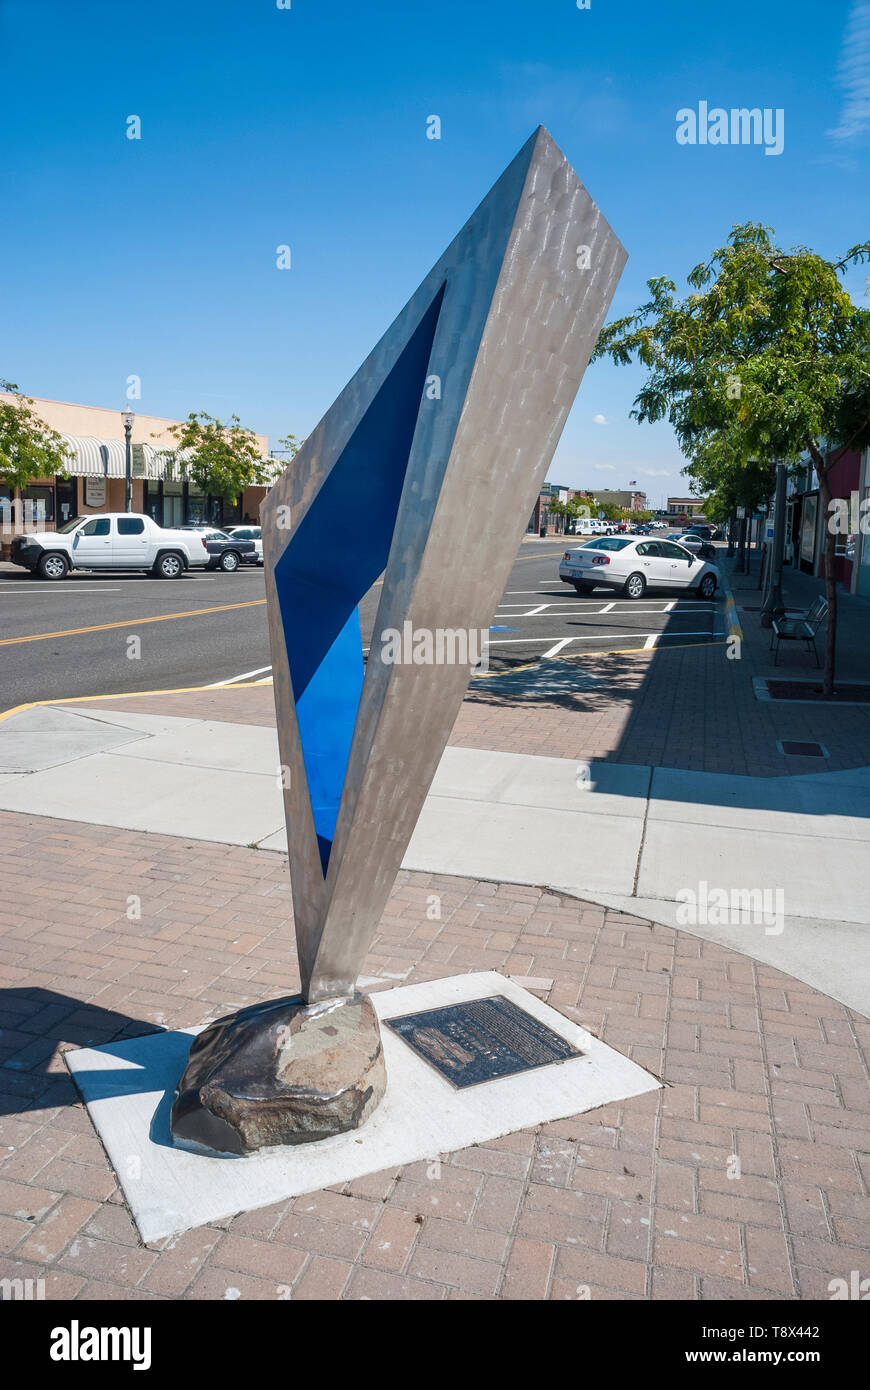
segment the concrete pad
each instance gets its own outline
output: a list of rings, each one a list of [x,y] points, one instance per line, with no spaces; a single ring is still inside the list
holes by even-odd
[[[785,916],[781,935],[767,934],[762,926],[687,924],[677,920],[677,904],[659,899],[609,894],[593,894],[593,900],[603,906],[639,917],[733,949],[798,979],[861,1014],[870,1017],[870,936],[865,925],[834,920]]]
[[[643,816],[650,783],[649,767],[519,754],[448,746],[443,753],[429,795],[557,809],[591,811],[599,815]]]
[[[114,754],[100,754],[0,785],[0,808],[33,814],[58,816],[88,823],[227,843],[247,845],[270,835],[283,820],[283,800],[276,776],[250,772],[234,772],[191,766],[181,771],[174,765],[142,759],[134,760]]]
[[[31,773],[76,761],[144,737],[141,733],[103,723],[88,716],[49,707],[37,707],[11,716],[0,724],[0,773]]]
[[[100,702],[86,707],[88,716],[101,722],[117,725],[147,733],[158,733],[199,723],[199,719],[157,714],[145,714],[132,711],[124,711],[122,700],[117,708],[104,708]],[[73,712],[81,707],[65,705],[53,707]]]
[[[579,884],[604,891],[632,892],[643,822],[635,816],[598,815],[569,810],[469,800],[435,795],[426,800],[403,862],[403,868],[528,884]]]
[[[260,726],[197,720],[193,726],[158,731],[123,752],[130,756],[174,765],[206,767],[233,772],[238,771],[259,773],[277,778],[279,770],[279,755],[276,729]]]
[[[653,770],[648,820],[732,827],[764,833],[820,834],[870,842],[870,784],[848,773],[813,774],[797,777],[756,778],[733,775],[698,773],[658,768]]]
[[[389,1029],[382,1030],[389,1082],[384,1100],[363,1128],[319,1143],[270,1150],[244,1158],[208,1157],[171,1146],[169,1116],[173,1092],[196,1030],[164,1033],[64,1054],[120,1182],[143,1241],[154,1241],[194,1227],[398,1165],[436,1157],[516,1131],[659,1089],[660,1081],[505,977],[490,971],[372,993],[371,999],[381,1019],[455,1002],[504,995],[580,1049],[584,1055],[458,1091]]]
[[[862,888],[855,843],[819,835],[759,833],[753,830],[695,824],[688,835],[684,826],[666,822],[650,822],[647,826],[636,889],[637,896],[676,902],[679,891],[694,888],[703,880],[713,887],[783,890],[787,915],[870,925],[870,900]]]

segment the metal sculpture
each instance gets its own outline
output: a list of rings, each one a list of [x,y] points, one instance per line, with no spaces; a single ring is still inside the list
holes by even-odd
[[[469,682],[476,633],[487,630],[624,265],[627,254],[548,133],[539,127],[502,175],[269,492],[261,508],[269,626],[302,995],[257,1010],[215,1024],[197,1040],[172,1113],[176,1139],[236,1152],[335,1133],[365,1121],[386,1086],[376,1018],[354,986]],[[358,603],[382,575],[383,581],[368,662],[363,660]],[[353,546],[335,518],[353,517]]]

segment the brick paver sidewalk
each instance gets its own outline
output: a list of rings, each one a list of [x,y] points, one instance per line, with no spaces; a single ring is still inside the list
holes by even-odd
[[[47,1298],[558,1299],[828,1298],[831,1278],[870,1273],[870,1134],[867,1075],[870,1023],[807,986],[715,944],[535,889],[407,873],[400,876],[365,968],[388,985],[485,968],[535,978],[543,998],[668,1083],[659,1092],[442,1157],[238,1216],[145,1248],[137,1238],[112,1172],[61,1059],[64,1048],[167,1027],[196,1025],[235,1007],[288,992],[297,985],[286,861],[276,854],[0,812],[5,853],[0,905],[0,1277],[45,1278]],[[426,918],[432,893],[441,895],[441,920]],[[130,895],[141,899],[142,920],[127,920]]]

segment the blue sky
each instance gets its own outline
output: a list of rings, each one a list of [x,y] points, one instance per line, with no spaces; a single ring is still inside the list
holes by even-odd
[[[720,5],[682,0],[592,0],[588,11],[567,0],[297,0],[285,11],[272,0],[156,0],[133,6],[110,0],[0,0],[0,115],[3,132],[3,294],[0,315],[0,373],[34,395],[122,409],[127,376],[142,377],[141,411],[176,417],[198,408],[222,417],[234,413],[271,437],[312,428],[491,184],[538,123],[547,125],[630,253],[611,313],[625,313],[642,300],[647,277],[664,273],[678,281],[743,219],[769,222],[781,241],[836,254],[869,235],[867,158],[870,147],[870,5],[867,0],[730,0]],[[654,501],[683,487],[680,456],[668,426],[640,426],[627,418],[641,373],[601,363],[588,370],[549,476],[573,486],[619,487],[636,478]],[[761,146],[678,146],[675,137],[677,110],[707,104],[784,109],[784,153],[768,157]],[[864,296],[866,268],[847,280],[856,300]],[[292,269],[276,269],[276,247],[291,246]],[[426,119],[441,116],[442,140],[426,139]],[[142,140],[125,138],[129,115],[141,117]]]

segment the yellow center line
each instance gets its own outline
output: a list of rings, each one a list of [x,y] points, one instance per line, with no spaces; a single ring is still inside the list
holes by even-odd
[[[96,625],[13,638],[0,639],[0,646],[19,644],[90,633],[104,630],[122,628],[133,629],[141,625],[190,617],[255,606],[265,605],[266,599],[231,604],[147,617],[131,617],[125,620]]]

